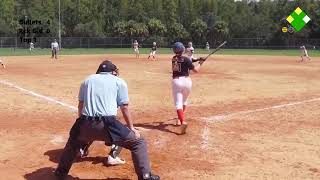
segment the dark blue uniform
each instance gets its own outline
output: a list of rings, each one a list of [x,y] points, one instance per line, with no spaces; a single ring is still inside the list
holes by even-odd
[[[189,71],[194,69],[195,68],[191,61],[189,57],[181,56],[177,56],[177,55],[172,58],[172,66],[173,78],[184,76],[189,76]]]
[[[156,51],[157,50],[157,46],[153,46],[151,49],[151,51]]]

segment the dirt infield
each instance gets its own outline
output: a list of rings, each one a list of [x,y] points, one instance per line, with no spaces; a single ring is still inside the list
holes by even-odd
[[[8,68],[0,70],[0,179],[25,179],[30,180],[53,179],[51,172],[56,166],[59,156],[68,136],[68,132],[76,116],[73,107],[77,105],[77,97],[79,85],[89,74],[94,73],[103,58],[110,59],[120,67],[120,75],[128,82],[132,113],[136,125],[147,139],[153,171],[165,180],[252,179],[320,179],[320,98],[320,58],[313,58],[311,62],[298,63],[299,57],[235,56],[215,56],[216,62],[211,58],[204,66],[200,74],[192,74],[193,86],[187,117],[190,126],[186,135],[177,135],[178,129],[172,125],[176,116],[171,95],[170,60],[169,55],[161,55],[158,61],[146,61],[146,58],[138,60],[128,55],[83,55],[81,56],[63,56],[56,62],[45,56],[21,57],[10,57],[4,58]],[[103,165],[104,157],[110,148],[97,141],[91,148],[90,155],[74,164],[71,170],[69,179],[136,179],[129,151],[124,150],[121,156],[129,162],[122,166],[108,167]],[[57,104],[56,100],[66,105]],[[44,99],[49,97],[54,99]]]

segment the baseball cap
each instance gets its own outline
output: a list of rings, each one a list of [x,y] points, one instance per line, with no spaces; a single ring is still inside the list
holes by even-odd
[[[111,61],[107,60],[104,61],[100,64],[98,69],[96,73],[97,74],[101,72],[112,72],[117,70],[118,69],[116,65],[114,65]]]

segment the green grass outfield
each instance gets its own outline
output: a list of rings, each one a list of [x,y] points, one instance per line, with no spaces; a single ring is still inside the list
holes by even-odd
[[[233,55],[257,55],[280,56],[300,56],[301,53],[299,49],[293,50],[294,49],[286,50],[278,50],[256,49],[223,49],[216,53],[218,54]],[[76,48],[72,49],[62,49],[60,52],[61,55],[74,55],[95,54],[131,54],[133,53],[132,49],[128,48]],[[51,49],[35,49],[30,53],[29,49],[22,49],[4,48],[0,48],[0,56],[26,56],[35,55],[33,56],[42,55],[51,55]],[[157,54],[172,54],[172,50],[169,48],[158,48]],[[309,50],[308,52],[311,57],[316,57],[316,56],[320,57],[320,50]],[[149,48],[140,48],[140,54],[148,54],[150,50]],[[201,49],[196,49],[196,54],[208,54],[208,51]]]

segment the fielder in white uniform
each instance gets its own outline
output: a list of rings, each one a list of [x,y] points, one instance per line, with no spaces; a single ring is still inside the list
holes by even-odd
[[[201,62],[201,61],[205,59],[201,58],[197,59],[200,63],[198,65],[194,65],[189,57],[183,56],[182,55],[185,50],[185,49],[184,45],[180,42],[176,42],[173,46],[173,51],[175,54],[172,59],[172,71],[173,75],[172,86],[173,97],[175,105],[177,111],[178,119],[176,123],[176,125],[181,125],[182,129],[180,134],[184,134],[186,133],[187,123],[185,122],[184,113],[186,111],[187,105],[187,99],[191,91],[192,86],[192,82],[190,77],[189,76],[189,71],[191,70],[196,73],[200,71]]]
[[[139,44],[137,40],[135,40],[133,44],[133,47],[134,53],[136,56],[136,58],[139,58]]]
[[[311,59],[308,54],[307,49],[306,50],[305,46],[300,46],[301,52],[301,62],[303,62],[305,57],[306,58],[309,60],[311,60]]]
[[[53,58],[57,59],[58,57],[57,56],[59,49],[59,45],[56,39],[55,38],[54,42],[51,43],[52,54],[52,58]]]
[[[209,51],[210,49],[210,47],[209,42],[206,42],[206,50]]]
[[[194,48],[192,42],[189,42],[188,45],[188,47],[187,47],[185,52],[190,59],[193,60],[191,59],[196,59],[194,56]]]
[[[30,52],[34,49],[34,43],[32,42],[30,42],[30,44],[29,48]]]

